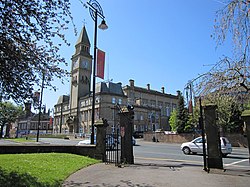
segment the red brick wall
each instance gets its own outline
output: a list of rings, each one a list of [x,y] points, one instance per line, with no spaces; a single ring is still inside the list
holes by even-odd
[[[144,133],[144,140],[147,141],[152,141],[152,137],[153,139],[154,135],[159,142],[170,143],[181,143],[185,142],[190,141],[199,136],[201,135],[197,134],[193,134],[191,133],[183,134],[165,134],[164,132],[160,132],[154,133],[146,132],[148,133]],[[227,135],[223,135],[228,138],[233,147],[238,147],[242,146],[243,147],[247,147],[247,138],[241,134],[225,134]]]

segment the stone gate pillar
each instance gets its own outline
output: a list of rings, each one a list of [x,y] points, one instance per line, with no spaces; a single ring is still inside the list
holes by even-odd
[[[96,139],[96,149],[95,158],[100,159],[104,162],[106,161],[106,130],[108,125],[107,120],[103,118],[103,119],[98,121],[93,125],[97,128]]]
[[[246,133],[248,144],[249,156],[250,154],[250,110],[246,110],[241,114],[243,115],[241,115],[244,122],[246,126]],[[249,164],[250,162],[250,155],[249,157]]]
[[[206,134],[207,150],[208,156],[207,160],[208,168],[224,169],[223,168],[222,156],[221,152],[220,133],[219,135],[218,127],[216,124],[216,110],[217,106],[213,105],[209,105],[204,107],[205,125]]]

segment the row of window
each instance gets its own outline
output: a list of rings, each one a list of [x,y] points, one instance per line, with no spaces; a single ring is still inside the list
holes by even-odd
[[[141,99],[142,102],[140,103],[144,106],[158,107],[161,108],[170,108],[172,105],[172,108],[176,108],[176,104],[171,103],[167,102],[164,102],[160,101],[156,102],[155,100]]]
[[[64,106],[59,106],[55,107],[55,112],[59,112],[67,110],[69,110],[70,106],[69,108],[69,105],[62,105]]]
[[[87,99],[81,102],[81,107],[91,106],[92,104],[92,98],[88,98],[90,99]],[[55,112],[59,112],[67,110],[69,110],[70,106],[69,108],[69,105],[64,105],[64,107],[63,105],[61,109],[61,106],[59,106],[55,107]],[[119,98],[118,99],[114,97],[111,99],[111,103],[114,104],[116,104],[117,103],[121,105],[122,104],[122,100],[123,99]],[[96,103],[99,103],[100,101],[100,97],[96,97],[95,99]]]
[[[164,102],[158,102],[158,105],[161,110],[161,116],[170,116],[172,111],[177,107],[176,104],[168,103],[169,102],[162,103]],[[90,106],[92,105],[92,97],[81,102],[81,107]],[[83,114],[83,121],[89,121],[91,114],[91,112],[87,111],[86,110]],[[111,102],[112,104],[116,104],[117,103],[121,105],[122,105],[122,100],[123,99],[119,98],[112,97]],[[65,105],[64,107],[63,105],[63,111],[65,110],[69,110],[69,105]],[[61,106],[59,106],[55,108],[56,112],[60,112],[61,110]],[[155,107],[155,105],[156,101],[150,100],[152,101],[151,104],[152,104],[151,107]],[[100,97],[97,97],[96,99],[96,103],[99,103],[100,101]],[[99,111],[97,111],[96,114],[96,120],[99,116]],[[147,103],[148,100],[144,99],[141,99],[145,101],[144,103]],[[163,105],[164,103],[165,105],[165,106]],[[130,104],[132,104],[131,102]]]
[[[34,130],[38,129],[38,122],[31,122],[30,124],[24,123],[19,123],[18,125],[18,129],[21,130],[25,130],[29,129]],[[48,129],[52,129],[52,125],[49,124],[49,122],[40,122],[40,126],[39,129],[44,129],[44,130]]]
[[[89,111],[85,111],[81,112],[80,119],[78,120],[83,121],[91,121],[92,115],[92,110],[87,110]],[[56,125],[65,124],[69,117],[69,115],[64,115],[61,120],[60,116],[54,119],[54,124]],[[100,118],[99,113],[99,109],[96,109],[95,112],[95,120],[99,119]],[[62,124],[61,122],[62,119]]]
[[[159,119],[159,116],[168,116],[168,118],[171,114],[171,113],[175,108],[176,110],[176,105],[174,105],[176,104],[172,105],[172,109],[171,107],[161,108],[161,112],[160,113],[154,112],[150,112],[147,114],[147,118],[150,119],[151,119],[153,115],[153,118],[158,119]],[[144,119],[145,114],[139,112],[135,112],[135,120],[138,120],[143,121]]]

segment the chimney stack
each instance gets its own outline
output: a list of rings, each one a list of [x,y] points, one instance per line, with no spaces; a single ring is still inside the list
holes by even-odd
[[[130,79],[129,81],[130,85],[130,87],[134,87],[134,80]]]
[[[147,89],[150,90],[150,84],[147,84]]]
[[[181,96],[181,91],[179,90],[177,90],[177,96]]]
[[[161,90],[164,95],[165,92],[165,88],[163,87],[161,87]]]

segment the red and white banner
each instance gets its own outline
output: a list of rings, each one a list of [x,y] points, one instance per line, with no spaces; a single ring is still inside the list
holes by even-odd
[[[98,49],[97,50],[97,71],[96,76],[102,79],[104,79],[104,75],[105,59],[105,52]]]

